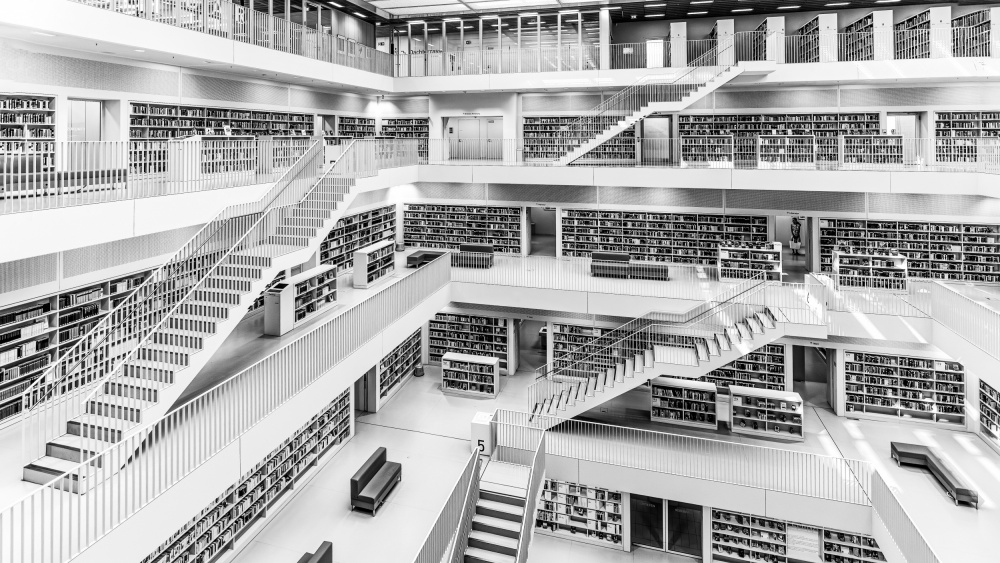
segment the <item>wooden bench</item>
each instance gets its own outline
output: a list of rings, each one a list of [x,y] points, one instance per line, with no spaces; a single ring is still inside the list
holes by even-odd
[[[387,462],[386,457],[387,453],[385,447],[380,447],[373,454],[361,467],[350,480],[351,498],[351,509],[360,508],[371,512],[373,516],[384,502],[386,497],[401,480],[401,464],[394,462]]]
[[[897,465],[905,464],[926,467],[945,489],[948,494],[954,499],[956,505],[962,502],[973,504],[978,511],[978,493],[965,485],[958,476],[954,474],[934,452],[930,447],[920,445],[897,442],[891,442],[891,457],[896,461]]]
[[[306,553],[299,559],[298,563],[333,563],[332,554],[332,544],[328,541],[324,541],[315,553]]]

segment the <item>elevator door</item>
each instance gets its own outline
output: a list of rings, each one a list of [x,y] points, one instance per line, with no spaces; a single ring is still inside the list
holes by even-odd
[[[491,118],[486,120],[486,137],[484,150],[481,158],[492,159],[500,159],[502,155],[503,133],[502,118]]]
[[[479,119],[460,119],[458,126],[458,135],[457,154],[453,153],[452,158],[465,159],[479,159],[480,155],[481,131]]]
[[[664,521],[663,500],[657,498],[640,495],[632,494],[630,498],[631,541],[634,546],[648,547],[659,550],[664,550]]]

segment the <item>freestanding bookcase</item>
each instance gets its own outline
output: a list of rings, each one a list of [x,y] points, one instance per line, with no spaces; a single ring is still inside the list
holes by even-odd
[[[712,383],[665,377],[659,377],[651,381],[651,421],[715,430],[718,424],[717,412],[717,386]]]
[[[495,357],[474,355],[449,352],[442,357],[442,391],[447,394],[466,396],[494,398],[500,393],[500,386],[499,359]]]
[[[384,240],[354,252],[354,266],[353,279],[355,288],[365,289],[382,280],[394,271],[395,256],[393,250],[393,240]]]
[[[733,433],[753,436],[795,441],[804,441],[803,426],[803,401],[797,393],[786,391],[777,391],[739,386],[730,386],[732,416],[731,423]]]
[[[336,268],[324,265],[299,274],[272,286],[264,295],[264,334],[272,336],[280,336],[292,330],[294,326],[313,316],[337,301],[337,287]]]
[[[728,241],[720,244],[718,266],[720,279],[745,279],[762,272],[772,279],[780,280],[782,271],[782,246],[780,242],[746,243],[735,243]]]

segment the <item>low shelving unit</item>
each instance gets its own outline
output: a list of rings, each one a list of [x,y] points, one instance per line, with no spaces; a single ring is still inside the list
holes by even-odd
[[[848,416],[863,414],[893,417],[907,420],[939,423],[951,426],[966,426],[966,416],[964,408],[966,396],[966,378],[963,365],[953,361],[916,357],[852,351],[846,351],[844,364],[846,396],[846,409]]]
[[[872,249],[865,251],[861,249],[844,248],[833,252],[833,272],[837,274],[838,288],[849,288],[854,287],[906,291],[908,286],[907,256],[889,251],[876,251]]]
[[[762,169],[791,167],[798,168],[815,166],[817,162],[816,138],[812,135],[762,135],[757,137],[757,157],[758,167]]]
[[[55,164],[55,98],[51,96],[26,94],[0,93],[0,156],[10,162],[14,161],[14,157],[24,157],[25,161],[20,165],[22,169],[34,172],[53,171]]]
[[[337,279],[335,267],[323,265],[309,270],[274,284],[264,295],[264,334],[272,336],[280,336],[290,331],[297,325],[337,302]]]
[[[499,366],[501,371],[508,374],[516,371],[516,358],[518,351],[516,332],[511,319],[478,315],[447,313],[437,313],[433,319],[429,321],[429,359],[431,363],[440,363],[444,355],[450,352],[457,352],[466,354],[497,357],[500,361]]]
[[[536,532],[554,535],[607,547],[623,546],[623,496],[621,492],[552,479],[544,479],[535,517]]]
[[[863,164],[866,168],[873,164],[884,165],[902,165],[904,161],[904,138],[900,135],[844,135],[840,137],[841,143],[840,153],[841,157],[841,163],[848,166],[856,164]]]
[[[385,240],[355,251],[354,258],[353,287],[365,289],[383,280],[395,270],[395,256],[393,248],[394,244],[392,240]]]
[[[731,386],[741,386],[778,391],[791,390],[792,382],[786,371],[789,364],[787,356],[788,352],[787,346],[783,344],[769,344],[759,348],[737,360],[731,362],[724,367],[713,370],[698,380],[712,383],[721,388],[727,388]]]
[[[362,248],[385,241],[394,241],[396,234],[396,210],[393,204],[346,216],[339,220],[320,245],[319,258],[322,263],[336,267],[338,275],[354,268],[354,252]]]
[[[718,426],[717,410],[717,386],[711,383],[666,377],[659,377],[652,380],[650,385],[651,399],[651,421],[715,430]]]
[[[732,168],[734,160],[734,143],[732,135],[690,135],[681,137],[681,160],[682,166],[693,167]]]
[[[442,391],[447,394],[467,396],[494,398],[500,393],[500,386],[499,359],[495,357],[448,352],[441,359],[442,377]]]
[[[780,242],[748,242],[724,241],[720,244],[718,266],[720,279],[746,279],[761,273],[765,273],[772,279],[780,280],[782,272],[782,246]]]
[[[777,391],[739,386],[730,386],[732,416],[731,423],[733,433],[786,440],[804,441],[803,424],[804,411],[802,398],[796,393],[787,391]]]

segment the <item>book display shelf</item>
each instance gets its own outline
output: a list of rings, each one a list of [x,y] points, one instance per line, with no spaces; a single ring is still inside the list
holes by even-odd
[[[426,141],[429,138],[429,118],[395,118],[393,119],[384,119],[381,125],[381,135],[394,138],[403,139],[423,139],[425,142],[420,144],[418,151],[418,157],[426,158],[428,155],[428,149]]]
[[[319,460],[344,444],[352,436],[352,402],[349,388],[279,446],[202,511],[199,515],[175,533],[151,554],[143,559],[141,563],[213,563],[235,547],[237,542],[285,498],[287,493],[318,464]]]
[[[794,35],[799,36],[798,55],[794,60],[803,63],[812,63],[819,62],[820,56],[819,25],[819,18],[815,17],[797,30]]]
[[[497,357],[500,361],[499,368],[502,372],[511,373],[509,356],[518,354],[510,319],[465,314],[437,313],[433,319],[429,321],[429,358],[432,363],[440,363],[444,355],[450,352],[457,352],[466,354]]]
[[[570,128],[580,120],[580,116],[546,116],[542,117],[523,117],[524,160],[549,160],[558,159],[617,124],[619,120],[615,117],[596,118],[583,128],[577,127],[570,132]],[[621,161],[635,161],[637,157],[635,129],[633,125],[596,148],[574,163],[595,163]]]
[[[662,213],[638,211],[603,211],[579,209],[563,209],[561,217],[561,251],[563,256],[588,257],[593,251],[628,252],[633,260],[639,260],[717,266],[719,245],[725,240],[753,243],[768,242],[768,218],[764,216]]]
[[[880,113],[821,113],[817,114],[736,114],[680,115],[678,119],[679,136],[709,136],[732,135],[734,139],[734,159],[737,165],[758,166],[758,136],[813,136],[815,140],[815,160],[821,163],[836,163],[840,161],[838,137],[842,135],[876,135],[881,133]]]
[[[964,369],[961,363],[916,357],[845,351],[846,408],[848,415],[861,413],[952,425],[964,426],[966,421],[964,407],[966,394]]]
[[[812,135],[759,135],[757,141],[758,168],[780,168],[790,165],[815,165],[817,161],[816,138]]]
[[[319,256],[321,263],[333,266],[337,269],[338,275],[354,267],[354,253],[359,249],[385,241],[394,241],[396,232],[396,205],[388,205],[341,218],[320,245]]]
[[[442,393],[456,395],[494,398],[499,394],[500,386],[499,359],[495,357],[448,352],[441,358],[442,374]]]
[[[757,349],[741,358],[713,371],[698,380],[708,382],[726,390],[731,386],[739,386],[778,391],[791,390],[791,381],[786,370],[789,364],[787,356],[788,352],[785,344],[768,344]]]
[[[840,137],[841,143],[840,151],[842,164],[863,164],[867,165],[874,164],[904,164],[904,141],[902,135],[844,135]]]
[[[837,281],[840,288],[860,287],[865,288],[872,287],[876,288],[903,291],[907,290],[907,256],[887,250],[883,251],[845,247],[833,251],[833,271],[837,276]]]
[[[893,25],[895,36],[895,59],[910,59],[929,58],[931,49],[931,25],[930,10],[926,10]]]
[[[550,338],[553,351],[553,368],[563,370],[562,374],[579,377],[594,377],[607,373],[607,369],[615,367],[615,363],[608,357],[592,355],[604,347],[593,344],[593,340],[609,332],[611,329],[589,326],[572,325],[560,323],[553,323]],[[575,369],[565,369],[571,367]]]
[[[404,204],[404,244],[409,247],[459,249],[461,244],[492,244],[496,253],[522,254],[522,226],[523,208],[517,207],[444,205],[416,204]]]
[[[536,531],[607,547],[623,547],[623,498],[621,492],[546,478],[543,482],[535,517]]]
[[[657,377],[651,381],[651,421],[671,424],[716,430],[717,426],[716,400],[717,386],[712,383],[664,377]]]
[[[799,394],[789,391],[778,391],[740,386],[730,386],[732,415],[731,419],[732,433],[794,441],[804,441],[803,424],[803,402]]]
[[[711,524],[713,561],[727,562],[786,563],[791,560],[798,561],[820,561],[832,563],[877,563],[887,561],[873,537],[827,529],[800,525],[796,523],[744,513],[730,511],[713,508]],[[796,541],[798,533],[811,536],[802,542]],[[810,553],[801,552],[808,545]]]
[[[55,165],[55,98],[50,96],[8,93],[1,93],[0,98],[0,155],[10,161],[12,156],[33,157],[33,164],[24,163],[20,165],[24,169],[34,171],[44,171],[53,170]]]
[[[992,283],[1000,283],[1000,225],[927,222],[923,221],[871,221],[852,219],[820,219],[820,256],[822,272],[833,272],[833,251],[843,249],[872,249],[901,254],[907,258],[907,273],[910,277]]]
[[[991,57],[991,9],[985,9],[951,19],[953,57]]]
[[[763,272],[767,274],[769,278],[780,280],[782,269],[782,246],[780,242],[740,242],[727,240],[720,243],[719,250],[718,266],[720,279],[745,279]]]
[[[280,281],[267,290],[264,295],[264,335],[279,336],[287,333],[297,325],[337,302],[337,279],[335,267],[323,265]]]
[[[366,289],[383,280],[393,272],[395,268],[394,242],[390,240],[384,240],[360,249],[354,252],[353,286],[357,288]]]
[[[874,14],[869,14],[844,27],[841,38],[840,55],[839,60],[846,61],[865,61],[874,59],[875,46],[874,27]]]
[[[421,329],[418,329],[388,354],[382,358],[379,364],[378,387],[378,397],[376,401],[378,408],[392,397],[414,373],[421,362]]]
[[[992,442],[994,446],[1000,446],[1000,392],[980,378],[980,422],[982,434]]]
[[[376,127],[374,118],[340,116],[337,120],[338,122],[338,130],[337,132],[339,136],[355,138],[363,138],[374,137],[376,133]]]
[[[701,167],[732,167],[734,160],[734,141],[732,135],[690,135],[681,137],[681,158],[682,166]]]
[[[273,288],[273,287],[287,278],[286,271],[282,269],[275,277],[272,281],[267,284],[261,293],[248,308],[248,313],[264,309],[264,297],[267,292]]]
[[[1000,137],[1000,111],[960,111],[956,112],[935,112],[935,161],[946,163],[979,163],[980,157],[995,156],[996,145],[1000,144],[1000,139],[986,147],[980,137]]]
[[[84,335],[147,278],[149,270],[94,283],[13,305],[0,310],[0,421],[21,412],[21,394],[43,373],[50,363],[70,350]],[[99,362],[83,377],[90,378],[106,366],[108,362]],[[117,358],[106,358],[111,361]]]

